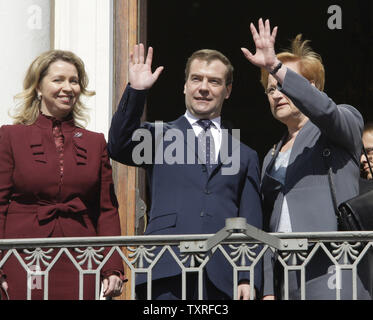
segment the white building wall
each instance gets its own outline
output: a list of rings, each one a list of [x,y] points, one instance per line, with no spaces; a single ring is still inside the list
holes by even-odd
[[[106,140],[111,120],[113,77],[113,0],[55,0],[55,23],[54,48],[73,51],[84,61],[89,78],[89,89],[96,91],[96,96],[91,97],[83,100],[90,109],[90,121],[87,129],[105,134]]]
[[[1,90],[0,99],[0,125],[13,123],[8,113],[15,105],[13,97],[22,90],[23,80],[28,67],[35,57],[41,53],[50,49],[50,0],[0,0],[0,38],[2,43],[0,53],[0,86]]]
[[[54,0],[54,7],[53,0],[0,0],[0,38],[3,44],[0,53],[0,125],[12,123],[12,119],[8,114],[9,110],[14,107],[15,103],[13,97],[22,90],[22,83],[27,69],[30,64],[39,54],[52,48],[74,51],[85,63],[90,82],[89,89],[96,91],[96,96],[84,99],[90,110],[90,119],[87,129],[104,133],[107,139],[111,119],[113,82],[113,0]],[[54,29],[54,34],[49,33]]]

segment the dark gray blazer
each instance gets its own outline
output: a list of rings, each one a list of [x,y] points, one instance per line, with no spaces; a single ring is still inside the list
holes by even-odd
[[[297,136],[292,149],[286,174],[284,187],[271,177],[270,173],[280,149],[287,139],[286,133],[274,149],[270,151],[265,157],[262,170],[261,190],[264,202],[263,208],[265,219],[265,228],[270,232],[275,232],[278,228],[283,200],[286,195],[293,232],[337,231],[337,225],[328,180],[327,170],[329,166],[322,154],[326,148],[330,150],[331,154],[328,161],[332,168],[338,204],[358,194],[359,188],[359,162],[362,145],[361,138],[363,126],[363,120],[361,115],[356,109],[349,105],[337,105],[325,94],[310,84],[308,80],[288,69],[285,79],[279,90],[290,98],[303,114],[307,116],[309,120],[300,131]],[[313,282],[312,289],[306,288],[306,298],[328,298],[335,299],[335,291],[325,287],[325,282],[331,275],[325,273],[331,264],[326,258],[324,263],[315,263],[313,274],[312,265],[307,268],[308,280]],[[272,261],[266,261],[264,295],[273,293]],[[314,279],[319,277],[326,277],[319,286]]]

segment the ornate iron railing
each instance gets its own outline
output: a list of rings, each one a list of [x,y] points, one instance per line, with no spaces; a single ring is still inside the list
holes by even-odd
[[[16,258],[27,274],[27,298],[31,300],[33,287],[37,281],[44,281],[44,299],[48,299],[49,274],[60,257],[64,253],[79,272],[79,298],[84,299],[84,276],[90,274],[95,276],[95,297],[100,300],[100,290],[101,284],[100,273],[105,264],[114,253],[119,255],[131,273],[131,299],[135,299],[136,274],[143,273],[147,275],[147,298],[152,299],[152,271],[162,256],[166,253],[171,255],[180,268],[182,279],[182,299],[186,298],[186,275],[191,272],[198,273],[198,285],[199,299],[203,299],[202,280],[204,268],[214,254],[220,251],[232,267],[233,286],[232,291],[234,299],[237,299],[238,272],[250,271],[250,283],[254,284],[255,269],[267,253],[274,254],[282,267],[284,283],[283,287],[284,299],[289,299],[288,274],[294,270],[300,272],[301,286],[300,299],[306,299],[306,277],[307,267],[314,256],[321,251],[330,259],[330,264],[335,267],[330,276],[330,284],[335,288],[335,299],[341,299],[341,289],[338,285],[339,274],[343,270],[350,270],[352,277],[352,299],[357,299],[357,270],[362,260],[373,248],[373,232],[329,232],[307,233],[266,233],[249,225],[241,218],[227,219],[226,226],[216,234],[196,235],[109,237],[20,239],[0,239],[0,249],[2,253],[0,261],[0,269],[8,262],[11,257]],[[254,285],[251,286],[251,298],[254,298]],[[105,246],[111,250],[104,250]]]

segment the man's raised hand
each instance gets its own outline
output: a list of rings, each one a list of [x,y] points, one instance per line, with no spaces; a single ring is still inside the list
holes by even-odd
[[[153,48],[149,47],[147,55],[145,60],[145,51],[144,46],[141,42],[140,44],[134,46],[133,53],[132,51],[130,55],[129,66],[129,81],[132,88],[139,90],[145,90],[150,89],[157,80],[162,71],[163,71],[164,67],[158,67],[153,74],[151,68],[153,56]]]

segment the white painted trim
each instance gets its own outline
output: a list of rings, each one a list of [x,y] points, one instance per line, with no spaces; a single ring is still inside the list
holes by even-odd
[[[23,91],[23,83],[26,72],[32,61],[43,52],[49,50],[51,46],[50,39],[50,0],[24,0],[20,1],[10,0],[0,0],[0,20],[1,40],[3,44],[3,48],[0,52],[0,74],[1,78],[0,83],[1,90],[0,103],[0,126],[13,123],[14,119],[9,116],[8,112],[14,113],[14,109],[15,105],[14,96]]]
[[[88,89],[96,91],[96,96],[83,100],[90,109],[90,121],[86,129],[98,132],[104,133],[107,138],[111,117],[113,90],[113,0],[55,0],[55,26],[54,45],[55,49],[69,50],[74,52],[84,61],[88,75],[90,80]]]

